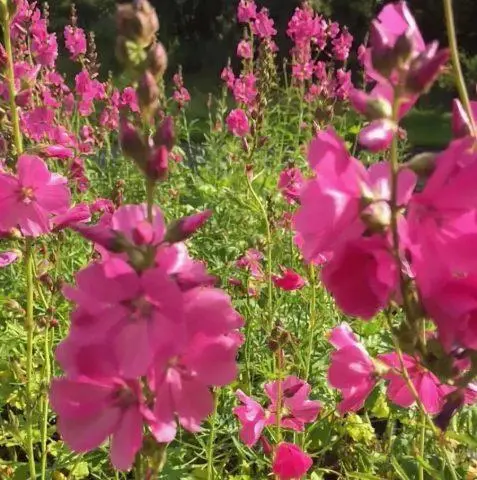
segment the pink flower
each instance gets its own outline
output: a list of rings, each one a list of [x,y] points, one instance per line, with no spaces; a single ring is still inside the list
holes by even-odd
[[[255,249],[248,249],[244,256],[237,260],[236,265],[239,268],[247,269],[254,278],[259,279],[263,279],[264,275],[262,269],[260,265],[260,261],[263,260],[263,254]]]
[[[269,17],[269,13],[266,8],[262,8],[255,18],[251,25],[252,32],[260,38],[263,39],[267,39],[273,37],[278,33],[274,27],[274,21]]]
[[[253,104],[258,94],[258,91],[256,85],[256,76],[252,73],[248,73],[250,74],[243,75],[236,79],[233,88],[233,92],[235,100],[239,103],[243,103],[248,106]]]
[[[302,288],[306,285],[306,280],[293,270],[288,268],[282,268],[282,276],[273,275],[272,279],[275,286],[283,290],[288,291],[298,290]]]
[[[264,388],[266,394],[272,402],[267,409],[270,413],[267,417],[267,424],[272,425],[276,424],[276,417],[277,405],[279,394],[279,387],[282,409],[281,424],[283,428],[287,428],[300,432],[304,431],[305,424],[315,421],[321,409],[320,403],[309,399],[311,388],[308,383],[294,376],[290,376],[283,380],[267,383]]]
[[[281,480],[294,480],[303,478],[313,464],[311,457],[305,453],[297,446],[293,444],[283,442],[278,445],[276,450],[273,465],[273,472]]]
[[[180,332],[183,317],[182,294],[179,288],[163,268],[152,268],[139,275],[125,262],[118,258],[112,258],[102,264],[92,264],[79,272],[76,276],[77,283],[76,287],[65,287],[64,292],[65,296],[76,303],[77,307],[72,317],[71,336],[76,343],[84,345],[92,342],[101,343],[110,342],[118,358],[120,373],[127,378],[133,378],[146,374],[154,359],[157,352],[171,336],[176,335]]]
[[[88,205],[83,203],[81,203],[71,208],[66,212],[64,214],[53,217],[52,221],[53,229],[57,231],[78,223],[82,223],[87,222],[91,220],[91,211]]]
[[[55,33],[51,34],[48,33],[45,19],[40,18],[40,12],[36,10],[32,19],[32,24],[30,30],[32,38],[31,45],[31,49],[37,63],[43,66],[50,67],[54,66],[58,53],[58,47]]]
[[[184,319],[185,329],[183,335],[174,339],[174,343],[158,350],[154,369],[149,380],[150,386],[156,395],[154,410],[156,421],[153,431],[158,442],[170,442],[176,436],[177,422],[190,432],[200,431],[200,423],[213,411],[213,398],[209,388],[213,386],[223,386],[233,381],[238,373],[235,358],[242,339],[233,333],[242,325],[242,320],[231,306],[229,297],[217,290],[211,289],[205,290],[199,287],[184,294]]]
[[[372,122],[362,129],[359,134],[359,140],[360,144],[372,152],[375,153],[385,150],[390,147],[395,134],[397,131],[397,127],[391,120],[385,119],[380,119]]]
[[[352,46],[353,41],[353,37],[345,28],[340,35],[333,39],[332,43],[333,49],[332,47],[333,54],[336,60],[344,62],[348,59],[350,50]]]
[[[263,430],[267,424],[267,416],[265,411],[259,403],[246,395],[241,390],[237,390],[236,395],[237,397],[243,405],[234,408],[233,412],[238,418],[241,424],[240,438],[244,444],[250,447],[254,446],[260,438]]]
[[[224,68],[221,74],[221,78],[226,84],[229,89],[233,89],[234,88],[235,80],[235,76],[232,69],[229,67],[225,67],[227,68]]]
[[[19,157],[17,164],[17,175],[13,176],[5,173],[0,173],[0,230],[9,230],[15,227],[19,227],[24,235],[31,236],[37,236],[48,232],[50,228],[49,219],[51,215],[64,213],[68,209],[70,201],[70,193],[67,187],[65,178],[59,175],[50,173],[45,163],[39,157],[25,154]]]
[[[324,285],[333,296],[337,304],[344,313],[351,316],[360,317],[367,320],[371,319],[382,309],[386,307],[396,291],[398,284],[398,273],[396,263],[387,241],[382,237],[376,235],[369,237],[364,237],[348,242],[335,252],[331,260],[323,267],[322,278]]]
[[[70,159],[74,157],[74,151],[70,148],[66,147],[62,145],[51,145],[44,148],[43,152],[46,156],[54,158],[58,158],[63,160]]]
[[[459,99],[454,99],[453,103],[452,114],[452,128],[453,134],[455,138],[459,138],[464,137],[470,134],[472,129],[470,120],[467,113],[461,103]],[[477,120],[477,101],[471,101],[472,115],[475,123]]]
[[[237,18],[240,23],[247,23],[256,18],[257,12],[257,8],[255,2],[252,0],[240,0],[237,13]]]
[[[114,467],[120,470],[128,470],[132,465],[136,454],[142,446],[144,417],[146,410],[139,381],[125,379],[118,373],[114,362],[106,348],[86,347],[70,358],[65,367],[74,370],[81,368],[79,374],[53,380],[50,391],[50,401],[53,409],[58,415],[58,429],[65,442],[76,452],[88,452],[98,447],[111,436],[110,455]]]
[[[230,112],[227,118],[227,126],[229,131],[234,135],[238,137],[242,137],[246,136],[250,132],[250,128],[248,118],[245,112],[241,109],[235,109]]]
[[[295,216],[295,227],[302,240],[301,250],[306,260],[311,261],[338,248],[349,241],[359,239],[368,226],[371,219],[384,227],[390,223],[390,212],[388,204],[391,197],[389,165],[383,162],[372,165],[368,170],[348,153],[342,141],[331,128],[319,133],[310,145],[308,155],[309,164],[316,174],[316,178],[309,180],[302,189],[300,199],[301,206]],[[410,171],[404,169],[399,173],[398,186],[398,203],[405,206],[412,194],[416,181],[416,176]],[[363,201],[369,206],[364,209]]]
[[[4,268],[16,262],[20,257],[19,252],[15,251],[3,251],[5,252],[0,252],[0,268]]]
[[[122,92],[120,102],[120,106],[124,107],[128,107],[131,111],[136,113],[139,112],[138,100],[135,88],[130,87],[126,87]]]
[[[189,91],[184,87],[181,87],[174,92],[173,97],[174,101],[178,104],[180,108],[182,108],[189,103],[191,99]]]
[[[334,328],[330,333],[329,340],[336,350],[331,355],[330,366],[328,372],[328,381],[331,386],[340,390],[344,399],[338,404],[338,409],[341,415],[351,411],[356,412],[362,408],[366,399],[373,389],[376,383],[375,376],[375,369],[373,361],[363,346],[357,340],[349,326],[345,322],[339,326]]]
[[[252,46],[250,42],[246,40],[241,40],[237,48],[237,56],[244,59],[252,59],[253,55]]]
[[[417,359],[408,355],[404,354],[404,365],[409,375],[418,395],[420,400],[428,413],[433,414],[439,413],[443,406],[445,397],[449,392],[447,388],[441,384],[437,377],[421,365]],[[390,366],[393,370],[389,371],[385,376],[389,383],[387,391],[388,398],[397,405],[405,408],[409,407],[416,401],[411,391],[408,387],[401,373],[401,366],[397,353],[381,354],[379,360]]]
[[[74,26],[66,26],[64,31],[65,41],[65,45],[71,55],[71,59],[75,60],[80,56],[85,54],[87,50],[87,42],[85,33],[82,29]]]

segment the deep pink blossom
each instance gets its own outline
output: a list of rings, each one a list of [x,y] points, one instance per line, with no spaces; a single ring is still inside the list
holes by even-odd
[[[289,443],[282,442],[277,446],[273,463],[273,472],[281,480],[295,480],[303,478],[313,464],[311,457],[305,453],[296,445]]]
[[[341,32],[340,36],[335,37],[332,41],[332,49],[334,57],[336,60],[344,62],[348,59],[350,51],[353,41],[353,37],[346,29]]]
[[[373,389],[376,383],[375,376],[375,369],[373,361],[365,349],[359,342],[348,325],[344,323],[339,326],[334,328],[330,333],[329,340],[336,350],[331,354],[330,366],[328,372],[328,381],[332,387],[339,389],[344,397],[338,406],[338,409],[341,415],[347,412],[352,411],[356,412],[362,408],[366,399]]]
[[[75,26],[67,25],[64,30],[65,42],[66,47],[70,53],[73,60],[75,60],[82,55],[86,54],[87,48],[87,43],[86,36],[83,30]]]
[[[344,313],[351,316],[360,317],[367,320],[371,319],[382,309],[386,307],[396,292],[398,284],[398,273],[395,260],[391,252],[390,246],[384,237],[376,236],[358,238],[348,242],[335,252],[331,260],[323,267],[322,278],[324,285],[333,296],[337,304]]]
[[[252,276],[258,279],[263,279],[264,275],[263,271],[261,267],[260,263],[263,259],[263,254],[255,249],[249,249],[238,261],[237,259],[236,266],[239,268],[247,269]]]
[[[244,137],[250,133],[250,127],[247,115],[242,109],[233,109],[229,114],[226,121],[228,129],[232,134],[238,137]]]
[[[271,402],[267,409],[270,413],[267,416],[267,424],[274,425],[276,421],[277,404],[279,396],[279,388],[282,409],[281,416],[281,427],[301,432],[304,431],[305,424],[315,421],[321,409],[320,402],[308,399],[312,389],[308,383],[294,376],[290,376],[283,380],[271,382],[267,383],[264,388],[266,394],[269,398]]]
[[[120,107],[127,107],[133,112],[138,113],[139,111],[138,99],[137,97],[136,90],[132,87],[126,87],[121,94],[120,103]]]
[[[423,367],[417,359],[408,355],[404,354],[404,364],[421,402],[428,413],[433,414],[439,413],[443,406],[445,396],[449,393],[447,388],[443,386],[435,375]],[[379,356],[379,360],[383,362],[393,369],[388,372],[385,377],[389,382],[387,393],[389,399],[398,406],[408,408],[416,401],[402,374],[401,364],[396,353],[384,354]]]
[[[260,438],[264,428],[267,424],[267,414],[263,407],[257,402],[246,395],[241,390],[237,390],[236,395],[242,405],[234,408],[233,412],[238,418],[241,424],[240,438],[244,444],[250,447],[254,446]]]
[[[241,40],[237,48],[237,56],[243,59],[252,59],[253,57],[253,53],[252,46],[250,42],[246,40]]]
[[[59,355],[59,361],[67,372],[77,372],[66,377],[53,379],[50,391],[50,400],[53,410],[58,414],[58,429],[64,441],[75,451],[80,453],[90,451],[98,447],[111,436],[110,455],[114,467],[120,470],[127,470],[132,466],[136,454],[142,446],[143,432],[143,424],[148,416],[139,381],[124,379],[119,373],[113,357],[107,348],[86,346],[76,351]]]
[[[305,279],[292,269],[282,267],[282,276],[274,275],[271,277],[275,286],[283,290],[288,291],[298,290],[302,288],[306,285]]]
[[[257,7],[254,0],[240,0],[237,13],[237,18],[240,23],[247,23],[255,19],[257,15]]]
[[[51,174],[43,160],[36,156],[24,154],[19,157],[17,164],[17,175],[15,176],[5,173],[0,173],[0,230],[6,231],[18,226],[24,235],[31,236],[37,236],[48,232],[50,228],[49,220],[51,215],[64,213],[68,209],[70,202],[70,193],[67,187],[65,178],[57,174]]]
[[[258,91],[256,85],[256,76],[252,73],[248,73],[250,74],[243,75],[236,79],[233,88],[233,92],[235,100],[239,103],[243,103],[248,106],[253,104],[258,94]]]
[[[262,39],[267,39],[272,37],[276,35],[277,31],[274,27],[274,21],[269,17],[269,13],[266,8],[262,8],[253,21],[251,25],[252,32],[257,36]]]

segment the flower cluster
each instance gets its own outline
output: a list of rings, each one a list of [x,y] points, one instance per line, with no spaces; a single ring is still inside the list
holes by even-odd
[[[264,387],[265,393],[269,401],[267,408],[263,408],[258,402],[249,397],[239,389],[236,394],[242,405],[235,408],[234,412],[241,424],[240,438],[247,446],[251,447],[261,441],[263,445],[269,445],[269,441],[264,438],[264,429],[273,426],[298,432],[303,432],[306,424],[311,423],[315,421],[321,409],[320,402],[309,399],[311,388],[309,384],[294,376],[290,376],[285,379],[268,383]],[[295,444],[280,443],[275,449],[274,453],[273,472],[282,480],[298,478],[303,477],[312,465],[311,458],[300,450]]]

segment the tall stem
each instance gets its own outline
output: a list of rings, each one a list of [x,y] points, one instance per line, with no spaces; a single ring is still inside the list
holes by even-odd
[[[310,287],[312,290],[311,295],[310,308],[309,317],[310,315],[309,324],[309,335],[308,350],[306,360],[305,373],[304,380],[308,381],[310,373],[312,352],[313,352],[313,346],[314,336],[316,325],[316,291],[317,287],[316,282],[316,274],[314,266],[311,263],[309,266],[309,276]]]
[[[30,476],[31,480],[36,480],[36,469],[34,456],[33,439],[33,408],[32,387],[33,365],[33,348],[34,326],[34,316],[33,312],[34,302],[34,286],[33,263],[33,246],[31,238],[27,238],[25,249],[25,266],[27,298],[25,330],[26,328],[27,340],[26,393],[26,422],[27,444],[27,450]]]
[[[155,181],[148,178],[146,178],[146,186],[147,208],[147,219],[149,223],[153,223],[153,213],[154,199],[155,185]]]
[[[472,131],[473,136],[477,136],[477,130],[467,89],[459,57],[459,53],[457,40],[453,10],[452,0],[443,0],[446,22],[446,27],[455,75],[456,86],[458,90],[461,101],[466,111]]]
[[[32,416],[33,412],[32,385],[33,359],[34,313],[33,315],[34,301],[33,249],[33,242],[31,238],[26,238],[25,243],[25,264],[26,286],[26,312],[25,327],[27,335],[26,390],[26,418],[27,450],[29,469],[31,480],[35,480],[36,476],[36,469],[34,456]],[[7,57],[7,74],[10,109],[14,143],[17,156],[20,156],[23,152],[23,139],[20,127],[19,117],[16,102],[16,91],[15,84],[14,63],[11,39],[10,34],[10,20],[6,11],[1,21],[3,29],[3,35],[5,50]]]
[[[268,296],[268,329],[270,333],[273,328],[273,288],[272,273],[273,269],[272,264],[272,239],[270,223],[268,217],[268,213],[263,203],[254,189],[251,181],[248,175],[246,175],[247,183],[249,189],[252,195],[261,211],[266,228],[267,246],[267,274]]]
[[[43,399],[43,420],[41,434],[42,455],[41,462],[41,480],[46,480],[47,454],[48,421],[49,404],[48,395],[46,392]],[[50,381],[51,375],[50,345],[49,339],[50,331],[47,324],[45,331],[44,347],[45,367],[44,382],[48,385]]]
[[[215,476],[214,471],[214,445],[215,439],[218,408],[220,394],[220,390],[218,389],[213,392],[214,400],[214,410],[210,422],[211,426],[209,436],[207,450],[207,480],[214,480]]]

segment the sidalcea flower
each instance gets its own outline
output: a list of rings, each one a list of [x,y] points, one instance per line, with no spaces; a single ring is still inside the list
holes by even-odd
[[[233,412],[237,417],[241,423],[240,438],[244,444],[250,447],[254,446],[259,440],[264,429],[268,422],[267,413],[259,403],[246,395],[241,390],[237,390],[236,395],[242,405],[234,408]]]
[[[302,288],[306,285],[305,279],[292,269],[282,267],[282,276],[274,275],[271,277],[275,286],[283,290],[288,291],[298,290]]]
[[[73,60],[75,60],[82,55],[86,54],[87,48],[87,43],[86,36],[83,30],[75,26],[66,26],[64,31],[65,43],[66,47],[70,53]]]
[[[459,138],[467,136],[471,134],[472,130],[472,122],[462,104],[459,99],[453,99],[452,118],[452,131],[455,138]],[[471,105],[473,121],[477,123],[477,101],[471,101],[470,103]]]
[[[245,112],[241,109],[235,109],[230,112],[227,118],[227,126],[229,131],[234,135],[238,137],[244,137],[250,133],[250,128],[248,118]]]
[[[75,343],[83,345],[93,342],[102,343],[109,342],[118,358],[120,373],[127,378],[134,378],[146,374],[154,359],[159,348],[173,336],[180,334],[183,320],[182,293],[177,285],[163,268],[152,268],[139,275],[133,268],[120,258],[112,258],[102,263],[92,264],[79,272],[76,277],[77,287],[66,286],[64,290],[65,296],[76,303],[77,307],[73,315],[70,336]]]
[[[390,246],[387,240],[380,236],[375,235],[370,237],[363,237],[348,242],[335,252],[331,260],[322,269],[322,280],[327,290],[331,293],[340,309],[348,315],[362,318],[367,320],[371,319],[381,310],[387,306],[395,293],[398,285],[398,273],[395,259],[392,254]]]
[[[342,394],[343,398],[338,407],[338,409],[341,415],[351,411],[355,412],[361,409],[376,383],[374,362],[365,349],[359,342],[348,325],[344,323],[332,330],[329,337],[329,341],[336,349],[331,355],[330,366],[328,372],[328,381],[331,386],[340,390]]]
[[[317,176],[307,182],[301,191],[300,202],[301,206],[294,218],[296,231],[300,235],[302,243],[301,249],[306,261],[313,261],[337,249],[351,240],[358,240],[371,224],[378,224],[385,228],[390,223],[390,211],[388,203],[391,198],[390,178],[391,174],[389,165],[383,162],[372,165],[368,170],[357,160],[348,153],[342,141],[331,128],[319,133],[309,146],[308,161]],[[402,169],[398,175],[398,205],[405,206],[411,197],[416,181],[416,175],[408,170]]]
[[[251,28],[253,33],[257,36],[262,39],[269,39],[277,34],[277,31],[274,27],[274,20],[269,17],[269,12],[266,8],[262,8],[255,18],[251,24]]]
[[[5,252],[0,252],[0,268],[4,268],[16,262],[20,257],[20,253],[17,251],[3,251]]]
[[[213,410],[214,403],[210,387],[226,385],[234,380],[237,374],[236,356],[238,348],[244,342],[235,329],[242,327],[242,320],[231,305],[229,297],[222,292],[212,289],[207,290],[200,287],[189,291],[184,296],[184,334],[180,337],[172,338],[173,342],[158,349],[154,367],[149,377],[149,386],[156,396],[154,408],[155,420],[154,433],[158,442],[169,442],[175,438],[178,423],[189,432],[199,432],[201,423]]]
[[[257,279],[263,279],[264,275],[260,263],[263,259],[263,254],[255,249],[249,249],[240,259],[236,261],[236,267],[248,270],[253,277]]]
[[[241,40],[237,48],[237,56],[243,59],[252,59],[253,57],[253,53],[252,46],[250,42],[246,40]]]
[[[280,174],[278,184],[278,188],[282,193],[286,201],[291,204],[299,200],[301,190],[304,184],[304,179],[301,172],[299,168],[293,167],[288,167],[283,170]]]
[[[281,480],[295,480],[303,478],[313,464],[311,457],[305,453],[296,445],[289,443],[281,442],[276,449],[273,464],[273,472]]]
[[[417,359],[404,353],[403,357],[404,365],[414,386],[417,394],[426,411],[430,414],[435,414],[440,412],[444,404],[445,397],[449,392],[449,388],[441,384],[438,378],[424,367],[420,363]],[[404,378],[402,372],[401,364],[397,354],[393,352],[388,354],[383,354],[378,357],[380,361],[388,365],[392,369],[383,377],[390,381],[387,390],[387,395],[390,400],[397,405],[403,407],[408,408],[415,402],[415,398]]]
[[[53,410],[58,414],[58,429],[64,441],[76,452],[88,452],[98,447],[110,437],[111,438],[110,455],[114,467],[120,470],[128,470],[132,465],[135,457],[142,445],[144,420],[149,417],[138,380],[126,380],[118,372],[114,357],[106,347],[87,346],[59,360],[65,370],[77,373],[53,380],[50,391],[50,400]]]
[[[255,19],[257,15],[257,8],[254,0],[240,0],[238,7],[237,14],[237,18],[240,23],[247,23]]]
[[[294,376],[290,376],[283,380],[267,383],[264,388],[266,394],[269,398],[271,402],[267,409],[269,413],[267,416],[269,425],[276,424],[276,418],[278,398],[280,397],[281,401],[281,426],[295,431],[303,432],[305,424],[315,421],[321,409],[320,402],[308,399],[312,389],[308,383]]]
[[[36,156],[24,154],[19,157],[17,164],[17,172],[16,176],[0,172],[0,230],[6,231],[18,226],[25,236],[37,236],[48,232],[50,228],[50,216],[65,213],[70,205],[70,195],[65,178],[59,175],[50,172],[43,160]]]

